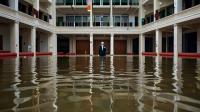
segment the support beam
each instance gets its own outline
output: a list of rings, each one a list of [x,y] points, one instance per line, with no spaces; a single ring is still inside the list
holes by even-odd
[[[110,27],[113,27],[113,7],[112,0],[110,0]]]
[[[93,55],[93,34],[90,34],[90,55]]]
[[[37,28],[33,27],[31,29],[31,52],[35,53],[34,54],[35,56],[36,50],[36,29]]]
[[[9,0],[9,6],[13,9],[17,11],[18,11],[18,4],[19,0]]]
[[[178,57],[178,53],[181,53],[182,51],[182,27],[176,24],[174,26],[174,56],[177,57]]]
[[[51,33],[49,37],[49,47],[48,48],[50,53],[51,51],[53,55],[57,55],[57,34],[53,33]]]
[[[156,52],[158,56],[160,52],[161,54],[162,50],[162,32],[158,29],[156,29],[156,44],[155,48],[156,46]]]
[[[39,0],[34,0],[33,6],[35,10],[36,9],[38,12],[39,10]]]
[[[11,39],[10,37],[10,43],[11,47],[10,45],[11,51],[12,52],[18,53],[17,54],[18,57],[19,55],[19,23],[20,22],[16,21],[15,22],[11,24],[11,29],[10,33],[11,37],[10,35]]]
[[[132,54],[133,52],[132,53],[133,49],[132,51],[133,45],[133,41],[131,37],[128,37],[127,40],[127,53],[128,53]]]
[[[139,53],[141,56],[144,51],[145,53],[145,38],[144,34],[140,34],[139,41]]]
[[[159,12],[155,12],[160,9],[160,0],[154,0],[154,21],[156,21],[156,16],[155,18],[156,13],[157,13]]]
[[[111,34],[110,43],[110,55],[114,55],[114,34]]]
[[[181,0],[174,0],[174,13],[176,14],[181,11],[182,11],[182,7],[183,1]]]
[[[139,0],[139,17],[138,15],[139,19],[138,21],[139,23],[140,28],[142,25],[142,19],[145,17],[144,8],[142,4],[142,0]]]
[[[69,45],[70,51],[68,52],[72,53],[76,53],[76,38],[77,37],[73,36],[69,39]]]

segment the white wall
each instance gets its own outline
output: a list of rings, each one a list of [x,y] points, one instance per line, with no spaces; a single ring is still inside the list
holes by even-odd
[[[10,51],[10,26],[6,24],[0,24],[0,35],[4,36],[3,37],[3,50]]]
[[[27,52],[28,50],[28,45],[31,45],[31,29],[25,28],[27,29],[20,29],[20,34],[22,37],[22,50],[23,52]]]
[[[40,40],[40,52],[48,52],[48,34],[42,33],[39,34]]]

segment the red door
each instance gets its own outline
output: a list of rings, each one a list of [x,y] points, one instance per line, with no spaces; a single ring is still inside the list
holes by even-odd
[[[76,40],[76,54],[89,54],[90,52],[90,45],[89,40]]]

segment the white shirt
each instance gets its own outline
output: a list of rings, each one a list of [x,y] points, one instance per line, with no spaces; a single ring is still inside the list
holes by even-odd
[[[101,45],[102,50],[103,52],[104,46],[104,45]]]

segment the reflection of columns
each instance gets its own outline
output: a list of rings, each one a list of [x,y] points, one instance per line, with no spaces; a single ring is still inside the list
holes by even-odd
[[[89,59],[89,73],[92,74],[93,72],[93,56],[90,56]]]
[[[156,16],[155,18],[156,12],[159,8],[160,10],[160,0],[153,0],[154,2],[154,21],[156,20]]]
[[[200,26],[197,31],[197,53],[200,53]]]
[[[36,48],[36,29],[37,28],[33,27],[31,29],[31,52],[35,53],[34,54],[35,56]],[[28,48],[28,50],[29,50],[29,49]]]
[[[37,81],[37,77],[36,76],[37,74],[35,70],[36,70],[36,57],[29,58],[31,59],[31,72],[33,76],[32,77],[32,81],[30,81],[34,84],[38,84],[40,83],[35,81]]]
[[[129,37],[127,39],[127,53],[131,53],[132,55],[132,53],[133,49],[132,51],[133,43],[132,39],[133,38]]]
[[[52,75],[53,79],[52,82],[52,86],[50,86],[50,89],[48,86],[49,93],[48,91],[48,96],[50,96],[52,103],[53,111],[51,112],[57,112],[57,103],[56,105],[57,97],[57,56],[52,56],[54,57],[50,57],[50,63],[51,65],[49,71],[50,69],[49,74],[50,72],[53,76]]]
[[[182,11],[182,2],[184,1],[180,0],[174,0],[174,13],[176,14],[181,11]]]
[[[110,56],[110,69],[111,77],[114,77],[114,57],[112,56]]]
[[[145,53],[145,38],[144,34],[140,34],[139,41],[139,53],[141,56],[144,51]]]
[[[17,110],[20,104],[20,99],[19,101],[20,97],[20,93],[21,93],[18,87],[18,85],[19,85],[21,81],[19,77],[20,77],[19,70],[19,57],[18,57],[16,58],[15,58],[13,66],[14,64],[15,68],[14,66],[15,72],[15,76],[14,80],[15,84],[12,85],[13,90],[14,88],[14,93],[15,97],[13,101],[15,105],[12,109],[14,112],[17,112]]]
[[[11,29],[10,36],[11,34],[10,38],[11,36],[10,41],[10,43],[11,47],[10,45],[11,49],[11,52],[15,52],[15,53],[19,54],[19,22],[16,22],[15,20],[15,22],[11,24]]]
[[[177,112],[178,110],[178,106],[177,101],[180,101],[180,96],[178,95],[183,93],[182,92],[181,88],[183,87],[182,78],[181,73],[182,75],[182,59],[177,57],[174,57],[173,63],[174,61],[173,68],[173,74],[172,72],[173,78],[175,81],[172,85],[174,86],[174,87],[173,91],[177,94],[175,96],[174,94],[173,100],[174,108],[174,112]]]
[[[57,34],[53,33],[51,35],[50,33],[49,40],[49,51],[52,52],[53,55],[57,55]]]
[[[113,27],[113,7],[112,0],[110,0],[110,27]]]
[[[110,55],[114,55],[114,34],[111,34],[110,43]]]
[[[174,26],[174,56],[178,57],[178,53],[181,53],[182,51],[182,27],[176,24]]]
[[[93,34],[91,32],[90,37],[90,55],[93,55]]]
[[[156,51],[157,55],[160,55],[158,54],[162,52],[162,32],[158,29],[156,29]]]
[[[17,11],[18,11],[18,4],[19,0],[9,0],[9,6]]]

